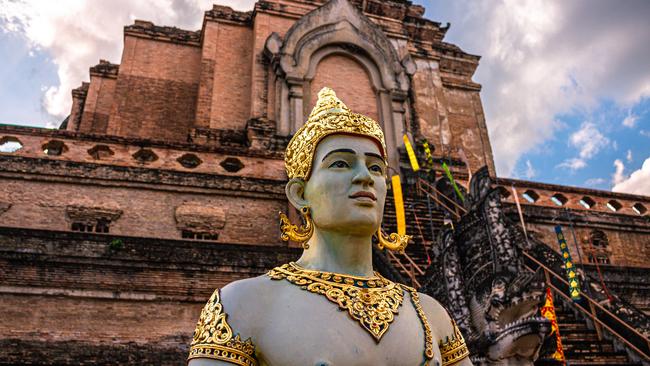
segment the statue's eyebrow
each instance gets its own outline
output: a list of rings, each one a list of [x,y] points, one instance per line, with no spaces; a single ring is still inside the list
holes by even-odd
[[[342,148],[343,149],[336,149],[331,151],[326,154],[322,160],[323,161],[329,156],[335,153],[347,153],[356,154],[355,150]]]
[[[381,155],[374,153],[366,152],[365,155],[368,156],[374,157],[380,160],[384,161],[384,159]]]

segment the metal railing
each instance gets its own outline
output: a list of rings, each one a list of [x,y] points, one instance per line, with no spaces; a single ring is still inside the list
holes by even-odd
[[[418,181],[418,189],[422,192],[426,194],[438,204],[448,212],[456,217],[456,219],[460,219],[462,215],[467,213],[466,209],[444,194],[432,185],[423,179],[419,178]],[[444,198],[446,203],[442,201],[439,197]]]
[[[568,287],[570,283],[531,255],[523,251],[524,256],[544,270],[545,277],[547,285],[556,293],[560,295],[571,303],[585,315],[593,320],[599,339],[601,339],[602,333],[601,327],[606,329],[620,341],[625,344],[647,360],[650,360],[650,353],[647,351],[643,351],[633,344],[629,340],[599,318],[596,309],[598,309],[606,314],[620,326],[629,331],[645,343],[646,347],[650,350],[650,339],[628,324],[610,311],[603,307],[600,303],[593,299],[580,290],[580,296],[588,301],[590,310],[585,309],[583,306],[573,301],[571,297],[552,283],[551,276]],[[526,264],[527,268],[533,272],[537,271]]]
[[[416,277],[416,271],[420,275],[424,275],[425,271],[421,269],[421,267],[414,262],[412,258],[405,253],[401,253],[402,256],[406,258],[409,263],[409,268],[407,268],[397,256],[390,251],[387,252],[390,258],[400,266],[409,277],[411,281],[413,287],[420,288],[421,286],[419,282]]]

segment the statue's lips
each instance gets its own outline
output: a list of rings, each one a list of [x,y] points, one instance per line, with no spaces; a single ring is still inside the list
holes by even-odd
[[[360,191],[348,196],[351,198],[356,198],[365,197],[370,199],[374,201],[376,201],[376,197],[373,193],[365,191]]]

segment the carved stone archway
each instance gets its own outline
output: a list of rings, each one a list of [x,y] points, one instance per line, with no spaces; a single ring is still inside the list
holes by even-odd
[[[406,69],[414,72],[414,68],[404,68],[403,63],[411,60],[400,61],[393,45],[381,30],[347,0],[332,0],[304,16],[291,27],[283,39],[275,32],[267,39],[265,50],[275,72],[274,82],[276,101],[277,130],[279,135],[290,135],[302,126],[309,113],[309,105],[315,103],[309,99],[310,84],[314,77],[319,62],[328,56],[338,54],[351,58],[365,69],[376,97],[379,122],[385,131],[390,165],[397,166],[398,159],[397,147],[401,145],[401,135],[406,129],[405,105],[410,87]]]

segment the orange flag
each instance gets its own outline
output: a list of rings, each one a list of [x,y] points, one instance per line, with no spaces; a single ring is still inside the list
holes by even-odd
[[[546,291],[545,303],[541,310],[541,315],[548,319],[551,322],[552,328],[551,336],[555,332],[557,341],[556,350],[552,357],[556,360],[563,362],[564,366],[566,363],[561,340],[554,306],[553,299],[550,288],[547,288]]]

